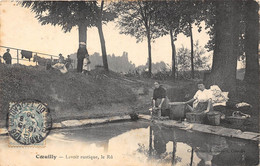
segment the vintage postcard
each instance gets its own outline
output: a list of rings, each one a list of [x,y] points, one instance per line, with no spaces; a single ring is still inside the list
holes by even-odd
[[[94,165],[101,166],[209,166],[255,166],[259,165],[259,0],[217,0],[127,1],[16,1],[0,0],[0,166],[69,166],[73,165],[78,166]]]

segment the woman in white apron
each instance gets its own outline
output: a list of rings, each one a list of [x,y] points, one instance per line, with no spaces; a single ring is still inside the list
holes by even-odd
[[[89,75],[90,73],[90,63],[91,63],[89,59],[89,56],[85,56],[84,60],[83,61],[83,69],[82,73],[87,74]]]

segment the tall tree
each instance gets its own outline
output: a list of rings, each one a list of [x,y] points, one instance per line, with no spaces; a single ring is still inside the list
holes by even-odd
[[[202,12],[203,12],[203,20],[205,21],[206,25],[207,32],[210,38],[210,39],[205,47],[206,47],[208,51],[212,51],[214,50],[215,40],[215,30],[214,26],[216,23],[216,1],[214,1],[208,0],[203,3],[205,8],[204,9]],[[238,57],[237,57],[239,61],[244,61],[245,57],[244,45],[245,35],[245,19],[246,21],[244,14],[245,6],[245,2],[244,0],[241,4],[240,2],[241,13],[237,15],[240,19],[239,28],[239,52]]]
[[[192,31],[193,27],[192,25],[195,23],[199,28],[199,33],[201,29],[200,24],[201,20],[202,22],[203,15],[202,15],[204,8],[205,7],[204,2],[196,0],[197,1],[193,1],[180,1],[180,7],[178,7],[182,10],[181,13],[180,28],[181,26],[182,31],[186,36],[190,37],[191,51],[190,62],[191,60],[191,77],[194,78],[194,48],[193,35]]]
[[[108,7],[105,6],[104,1],[105,0],[102,0],[100,5],[99,6],[97,2],[95,5],[95,9],[96,17],[96,27],[97,27],[100,39],[102,55],[103,65],[105,70],[108,71],[109,71],[108,63],[107,60],[107,56],[105,40],[104,36],[103,31],[102,25],[105,24],[110,21],[114,20],[116,17],[117,16],[115,12],[109,8],[109,5],[107,5]]]
[[[106,58],[106,50],[104,37],[102,29],[102,23],[105,23],[114,19],[116,16],[112,11],[103,10],[104,2],[103,0],[101,4],[102,5],[98,5],[97,1],[72,1],[68,2],[64,1],[22,1],[24,2],[19,2],[22,6],[27,8],[31,8],[32,11],[36,13],[36,17],[42,25],[50,24],[54,26],[61,26],[65,33],[70,32],[73,27],[78,27],[79,37],[79,43],[83,42],[86,43],[86,50],[87,48],[87,27],[97,26],[100,37],[101,47],[103,59],[104,68],[108,71],[108,64]]]
[[[210,74],[206,81],[207,81],[207,85],[211,85],[215,84],[219,86],[222,90],[228,91],[235,92],[236,82],[237,57],[239,53],[238,43],[239,37],[239,22],[240,18],[239,16],[240,12],[240,8],[239,8],[241,1],[229,0],[224,1],[215,1],[216,7],[216,23],[214,27],[215,29],[215,40],[212,69]]]
[[[205,47],[207,50],[209,52],[214,50],[215,40],[215,33],[216,15],[216,1],[206,0],[204,3],[204,10],[202,10],[203,14],[201,15],[203,16],[202,20],[205,21],[205,30],[208,30],[205,32],[209,35],[209,39]]]
[[[156,38],[161,36],[162,31],[159,24],[155,21],[155,11],[154,4],[152,4],[156,2],[148,1],[143,1],[137,0],[139,1],[121,1],[117,3],[114,3],[114,10],[116,10],[119,16],[118,23],[118,24],[120,28],[120,33],[123,34],[128,34],[135,37],[137,40],[137,42],[142,42],[145,37],[147,39],[148,53],[149,77],[152,73],[152,63],[151,42]]]
[[[245,33],[245,47],[246,63],[246,67],[244,80],[249,83],[252,83],[259,84],[259,59],[258,54],[259,38],[258,34],[259,28],[259,17],[258,13],[259,7],[258,3],[253,0],[247,0],[245,6],[245,20],[246,24]]]
[[[175,1],[162,1],[162,2],[158,4],[157,2],[156,6],[156,19],[158,22],[158,23],[162,25],[162,28],[164,28],[165,34],[169,34],[170,36],[171,45],[172,51],[172,78],[175,79],[176,73],[176,52],[175,43],[173,43],[177,40],[177,36],[180,32],[179,24],[180,20],[180,15],[182,10],[180,7],[180,3]]]

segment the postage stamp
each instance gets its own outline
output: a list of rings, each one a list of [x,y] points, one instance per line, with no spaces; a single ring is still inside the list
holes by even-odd
[[[8,124],[9,142],[9,146],[26,146],[30,145],[35,146],[44,146],[45,144],[44,140],[46,138],[50,131],[52,124],[51,116],[48,108],[47,105],[38,101],[32,100],[25,100],[20,102],[10,103],[8,118]]]

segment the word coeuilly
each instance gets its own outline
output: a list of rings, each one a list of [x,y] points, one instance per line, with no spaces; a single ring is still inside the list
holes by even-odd
[[[43,155],[37,154],[36,157],[38,159],[52,159],[54,160],[58,157],[56,156],[51,154],[47,155]]]

